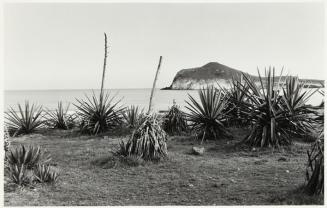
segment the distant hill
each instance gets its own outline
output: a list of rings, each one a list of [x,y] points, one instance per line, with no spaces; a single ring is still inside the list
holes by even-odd
[[[226,87],[230,87],[230,82],[234,76],[234,78],[238,78],[242,75],[242,71],[235,69],[229,67],[224,65],[217,62],[209,62],[203,66],[194,68],[184,69],[180,70],[175,76],[172,83],[169,87],[163,88],[165,90],[170,90],[168,89],[177,90],[196,89],[200,89],[209,85],[217,85],[218,82],[220,86]],[[323,83],[323,80],[303,79],[299,80],[306,82],[308,87],[321,87],[321,83]],[[249,75],[255,80],[259,81],[257,76]]]

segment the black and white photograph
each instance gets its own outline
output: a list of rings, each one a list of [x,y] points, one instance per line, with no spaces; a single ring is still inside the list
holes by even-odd
[[[3,206],[199,206],[324,205],[324,132],[326,4],[323,0],[265,1],[234,0],[230,1],[87,1],[8,1],[1,2],[1,46],[1,90],[2,160]]]

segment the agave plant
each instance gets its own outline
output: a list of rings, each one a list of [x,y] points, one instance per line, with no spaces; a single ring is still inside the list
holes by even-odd
[[[25,102],[25,107],[23,108],[19,103],[18,106],[18,112],[17,112],[11,107],[10,106],[8,112],[5,112],[7,121],[6,124],[8,127],[9,133],[14,136],[16,136],[22,134],[27,134],[32,133],[39,128],[43,126],[44,122],[42,112],[43,112],[42,107],[43,106],[37,106],[33,104],[32,103],[31,107],[28,101]]]
[[[132,155],[137,156],[145,160],[159,160],[167,157],[167,144],[166,146],[167,135],[161,127],[159,120],[155,114],[150,115],[148,114],[145,118],[143,122],[135,129],[132,135],[126,143],[121,142],[120,147],[116,154],[126,156],[130,156]]]
[[[174,103],[173,105],[163,117],[163,128],[168,134],[175,135],[179,135],[184,132],[187,131],[187,123],[185,113],[182,111],[181,110],[179,106]]]
[[[23,164],[26,169],[33,169],[37,164],[42,163],[48,163],[51,159],[50,155],[46,155],[42,152],[40,147],[36,147],[32,146],[24,147],[26,146],[22,145],[21,146],[14,149],[9,150],[6,154],[6,158],[9,165],[13,166],[16,165],[19,169]]]
[[[26,166],[23,164],[13,164],[15,165],[10,165],[7,170],[7,173],[12,182],[18,185],[22,186],[26,185],[30,183],[30,177],[28,176]]]
[[[312,146],[310,150],[307,151],[308,159],[308,164],[306,172],[306,180],[307,182],[304,188],[305,192],[309,195],[314,195],[323,194],[324,192],[324,143],[322,139],[318,139]]]
[[[48,111],[47,114],[48,115],[47,124],[53,128],[63,129],[65,130],[70,129],[74,127],[74,122],[75,118],[74,115],[70,115],[67,113],[69,108],[69,103],[65,109],[63,106],[62,101],[61,101],[59,102],[58,103],[58,108],[53,111]]]
[[[141,111],[138,106],[135,106],[133,105],[125,109],[123,116],[124,116],[124,118],[125,122],[129,128],[134,128],[138,126],[142,118],[144,113],[143,112],[143,108]]]
[[[286,81],[286,91],[283,87],[281,90],[281,75],[278,81],[275,75],[275,69],[268,68],[270,69],[265,72],[266,79],[262,78],[259,72],[259,85],[256,84],[254,80],[243,73],[245,83],[238,89],[244,92],[249,100],[249,102],[239,102],[242,112],[247,115],[252,124],[252,128],[249,134],[245,137],[244,142],[252,146],[258,146],[262,147],[269,146],[278,146],[291,144],[291,137],[295,134],[304,134],[310,126],[311,118],[307,115],[312,112],[305,106],[306,100],[313,94],[309,95],[305,92],[302,92],[303,85],[299,84],[298,79],[293,77],[288,77]],[[244,90],[245,86],[245,85],[250,88],[247,92]],[[281,94],[282,90],[285,93]]]
[[[236,78],[232,78],[231,84],[229,89],[223,88],[220,87],[222,91],[223,91],[225,95],[225,99],[227,100],[227,104],[224,110],[223,111],[226,116],[226,122],[228,126],[233,126],[240,127],[249,125],[249,121],[248,120],[247,115],[242,112],[239,105],[240,102],[248,102],[248,97],[247,99],[246,94],[249,90],[249,87],[246,85],[241,85],[242,82],[243,84],[243,77],[242,75],[238,81]],[[239,89],[241,88],[242,90]]]
[[[87,96],[85,101],[76,99],[79,105],[75,105],[77,109],[77,114],[80,118],[81,122],[81,130],[93,134],[97,134],[101,132],[104,132],[108,130],[116,127],[122,124],[123,116],[123,112],[124,108],[116,106],[120,103],[119,102],[113,103],[114,96],[109,99],[109,93],[106,94],[100,93],[99,99],[94,93],[91,98]]]
[[[287,130],[291,136],[304,136],[313,128],[312,123],[317,123],[317,120],[313,118],[310,114],[316,113],[306,105],[306,104],[309,99],[316,91],[304,91],[304,83],[300,83],[298,77],[287,76],[286,82],[283,92],[282,99],[283,97],[282,108],[285,111],[283,115],[286,115]]]
[[[227,101],[224,97],[222,90],[217,90],[212,87],[208,87],[199,91],[200,102],[197,102],[190,94],[189,96],[190,102],[186,101],[188,105],[186,107],[190,112],[186,114],[188,120],[191,124],[190,125],[195,132],[198,138],[202,138],[202,142],[206,139],[211,139],[226,138],[230,136],[229,132],[226,128],[224,124],[226,120],[226,115],[222,112],[226,106]]]
[[[52,170],[50,165],[40,164],[39,164],[33,169],[34,177],[35,181],[41,183],[54,183],[58,181],[59,175],[58,173]]]

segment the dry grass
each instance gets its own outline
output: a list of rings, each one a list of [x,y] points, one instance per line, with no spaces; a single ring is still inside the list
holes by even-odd
[[[203,156],[196,156],[189,154],[192,147],[199,142],[189,137],[170,137],[168,142],[169,160],[157,163],[150,162],[137,166],[111,165],[110,151],[117,147],[120,139],[124,137],[121,132],[112,137],[94,136],[80,136],[69,131],[59,130],[24,136],[12,139],[12,146],[23,144],[35,144],[47,149],[52,156],[52,160],[60,171],[59,183],[54,186],[49,185],[37,186],[33,189],[29,188],[14,188],[9,182],[5,183],[5,206],[64,205],[250,205],[273,204],[323,204],[323,197],[305,197],[298,189],[304,184],[305,164],[307,160],[305,151],[309,148],[309,144],[297,142],[294,146],[283,151],[261,150],[249,150],[245,147],[234,146],[240,141],[246,130],[238,129],[233,129],[234,140],[209,141],[204,144],[206,151]]]

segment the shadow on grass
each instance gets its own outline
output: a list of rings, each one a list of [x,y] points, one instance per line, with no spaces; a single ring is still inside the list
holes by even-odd
[[[307,195],[304,191],[304,185],[303,185],[299,187],[298,188],[287,193],[285,193],[272,197],[270,202],[274,204],[281,205],[323,205],[324,203],[324,198],[323,194],[321,195],[315,195],[311,196]]]
[[[142,166],[146,164],[149,164],[150,162],[150,161],[146,161],[139,157],[135,156],[118,156],[111,154],[112,155],[103,156],[95,159],[91,161],[91,165],[103,168],[104,169],[116,168],[123,167],[135,167]],[[152,163],[154,163],[155,162],[151,162]]]

